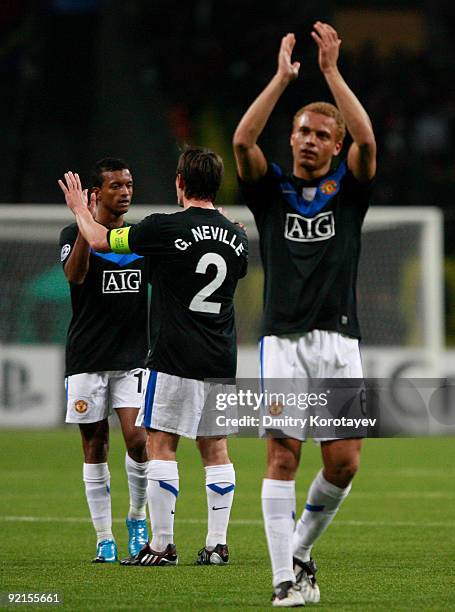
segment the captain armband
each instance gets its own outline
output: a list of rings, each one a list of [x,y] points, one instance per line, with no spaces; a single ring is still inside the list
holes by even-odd
[[[114,253],[127,254],[132,252],[129,246],[128,241],[128,237],[131,227],[124,227],[122,228],[114,229],[110,230],[109,239],[109,245],[111,249]]]

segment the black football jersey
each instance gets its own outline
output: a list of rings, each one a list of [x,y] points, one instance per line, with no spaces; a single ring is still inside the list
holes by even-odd
[[[119,255],[112,253],[101,253],[91,250],[89,257],[89,268],[84,282],[80,285],[69,283],[72,307],[72,317],[69,327],[66,346],[66,375],[113,370],[127,370],[144,366],[147,349],[147,286],[146,259],[138,255]],[[70,255],[78,234],[77,223],[64,227],[60,235],[61,260],[64,266]]]
[[[255,219],[259,231],[261,256],[265,275],[262,335],[282,335],[307,332],[316,329],[335,331],[354,337],[360,337],[356,305],[356,282],[361,243],[361,228],[369,203],[371,184],[360,184],[347,167],[346,161],[342,161],[336,170],[315,181],[306,181],[285,173],[278,165],[270,163],[265,176],[254,184],[240,183],[242,194]]]
[[[150,319],[150,350],[146,365],[153,370],[186,378],[198,379],[235,378],[237,355],[233,297],[238,280],[246,274],[247,268],[248,242],[245,232],[216,210],[191,207],[173,214],[153,214],[128,230],[128,247],[132,252],[148,256],[151,276],[152,292]],[[108,240],[115,251],[115,231],[111,231]]]

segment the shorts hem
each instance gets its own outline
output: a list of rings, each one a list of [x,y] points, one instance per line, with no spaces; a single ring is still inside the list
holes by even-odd
[[[147,429],[151,429],[168,433],[171,433],[177,435],[182,436],[189,439],[196,439],[196,435],[189,434],[188,432],[184,431],[174,428],[169,427],[161,426],[160,425],[151,423],[151,425],[149,426],[144,424],[143,426]]]
[[[306,436],[299,437],[288,435],[285,431],[281,430],[274,429],[268,428],[261,428],[259,432],[259,438],[264,439],[271,437],[278,439],[289,439],[296,440],[300,442],[306,442],[307,438]],[[277,432],[283,435],[277,436],[271,435],[271,432]]]
[[[197,438],[201,437],[206,438],[225,438],[237,435],[240,431],[237,429],[238,430],[221,433],[217,432],[218,433],[197,433]]]
[[[80,420],[65,418],[65,423],[72,424],[91,424],[100,422],[104,420],[108,419],[108,416],[99,419],[89,420],[88,419]]]

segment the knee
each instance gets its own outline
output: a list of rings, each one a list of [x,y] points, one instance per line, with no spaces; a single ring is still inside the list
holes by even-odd
[[[107,419],[91,424],[80,424],[80,430],[85,461],[87,463],[105,463],[107,460],[109,448],[109,427]]]
[[[126,441],[126,445],[128,454],[135,462],[142,463],[147,461],[146,438],[145,431],[140,431],[128,437]]]
[[[148,429],[146,437],[146,451],[148,460],[171,461],[176,461],[176,453],[179,437],[178,435],[160,431]]]
[[[358,470],[359,466],[358,461],[353,461],[342,465],[340,468],[340,476],[347,486],[351,483],[355,476]]]
[[[197,444],[204,466],[217,465],[224,465],[230,463],[226,439],[222,438],[221,439],[199,438],[197,440]]]
[[[231,463],[229,456],[227,451],[215,451],[213,452],[209,452],[201,453],[202,463],[203,461],[204,466],[219,465],[225,465]]]
[[[108,456],[109,443],[107,439],[101,439],[97,438],[84,443],[84,457],[86,463],[106,463]]]
[[[293,480],[299,464],[299,456],[291,449],[279,446],[269,453],[268,464],[268,477],[279,480]]]
[[[356,459],[348,459],[337,462],[336,464],[325,467],[325,476],[328,481],[341,488],[344,488],[348,487],[354,478],[359,468],[359,461]]]

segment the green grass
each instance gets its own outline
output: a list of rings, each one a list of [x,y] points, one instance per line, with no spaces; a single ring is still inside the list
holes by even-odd
[[[236,466],[237,487],[229,536],[232,565],[225,567],[199,567],[194,565],[196,553],[205,541],[206,503],[202,468],[194,444],[183,440],[179,451],[180,493],[177,505],[175,539],[179,552],[180,566],[169,568],[130,568],[89,564],[95,550],[94,532],[89,521],[82,483],[82,458],[78,431],[71,428],[52,432],[0,432],[0,505],[1,555],[0,591],[60,592],[64,599],[63,608],[71,610],[265,610],[270,608],[271,574],[261,519],[260,490],[265,458],[264,442],[258,440],[236,439],[231,441],[231,456]],[[319,567],[322,602],[312,607],[316,610],[455,610],[455,485],[454,439],[402,439],[398,440],[370,440],[365,443],[362,466],[351,493],[334,522],[313,551]],[[126,556],[126,529],[123,523],[128,504],[126,480],[123,469],[124,452],[119,432],[112,433],[110,463],[114,529],[121,555]],[[319,467],[319,448],[310,442],[303,450],[301,470],[297,481],[298,510],[302,509],[308,484]],[[35,517],[35,522],[18,517]]]

